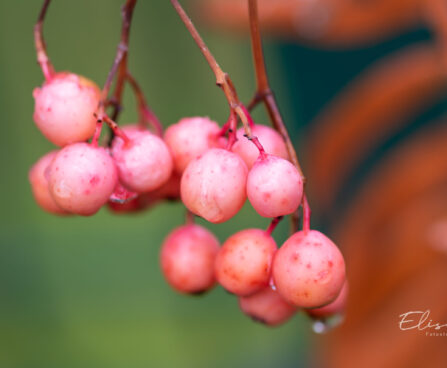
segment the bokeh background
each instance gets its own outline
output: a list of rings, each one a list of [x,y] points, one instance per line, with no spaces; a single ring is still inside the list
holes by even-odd
[[[2,116],[0,143],[1,176],[0,237],[0,368],[64,368],[221,367],[308,367],[316,365],[319,341],[311,331],[311,322],[301,314],[282,327],[270,329],[252,322],[239,312],[236,299],[218,287],[204,297],[187,297],[174,293],[163,280],[158,263],[159,246],[168,232],[183,222],[184,212],[180,204],[164,203],[147,212],[131,216],[115,215],[104,209],[91,218],[58,218],[42,212],[33,201],[27,178],[28,170],[38,158],[53,148],[38,131],[32,120],[33,107],[32,90],[44,80],[35,60],[32,29],[42,1],[17,0],[0,2],[0,109]],[[266,58],[270,77],[286,121],[305,165],[313,159],[307,152],[310,136],[315,149],[314,120],[331,100],[375,62],[413,44],[434,42],[430,32],[424,25],[416,25],[384,40],[329,50],[303,40],[266,37]],[[164,0],[138,2],[132,26],[129,61],[130,69],[142,86],[152,107],[166,126],[185,116],[206,115],[222,123],[227,118],[227,107],[221,91],[215,87],[212,73],[168,2]],[[73,71],[103,84],[114,56],[120,30],[120,0],[53,0],[44,29],[49,52],[56,69]],[[440,94],[408,119],[407,123],[369,151],[344,180],[344,184],[331,205],[314,212],[314,225],[336,237],[340,226],[340,214],[349,207],[384,158],[408,139],[417,137],[428,127],[440,127],[447,108],[446,99]],[[232,76],[242,100],[248,101],[255,90],[250,45],[244,35],[212,29],[209,24],[202,31],[204,38],[224,70]],[[266,227],[269,221],[259,218],[247,205],[237,217],[219,226],[209,226],[222,241],[237,230],[249,227]],[[131,92],[126,90],[120,123],[133,122],[137,117]],[[274,234],[279,244],[287,237],[288,229],[285,221]],[[395,311],[388,311],[383,323],[395,328]],[[261,107],[254,115],[258,122],[268,123]],[[399,345],[399,334],[387,341],[389,350]],[[367,203],[357,213],[367,213],[370,207]],[[381,257],[393,256],[381,247]],[[381,366],[411,367],[405,363]],[[381,202],[380,192],[370,203]],[[372,344],[371,352],[379,352],[377,345]],[[420,367],[420,361],[413,361],[412,367]],[[367,331],[357,337],[367,339]],[[349,272],[350,256],[346,255]],[[400,228],[406,234],[406,224]],[[319,201],[314,193],[312,201]],[[431,300],[439,304],[441,298]]]

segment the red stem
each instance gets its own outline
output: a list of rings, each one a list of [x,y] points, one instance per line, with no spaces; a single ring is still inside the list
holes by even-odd
[[[46,43],[43,36],[43,25],[46,14],[51,0],[45,0],[41,9],[37,22],[34,27],[34,37],[35,45],[37,56],[37,60],[40,66],[44,76],[48,82],[55,74],[54,68],[48,56],[46,48]]]
[[[258,103],[263,102],[268,113],[273,126],[277,132],[281,134],[285,142],[289,157],[291,161],[296,167],[305,183],[306,181],[294,147],[273,94],[270,87],[265,64],[263,49],[259,25],[257,4],[257,0],[248,0],[250,27],[251,42],[256,75],[257,86],[257,90],[254,97],[249,105],[249,109],[253,109]],[[299,218],[298,211],[292,215],[292,233],[298,229]],[[303,209],[307,198],[304,202],[305,194],[303,197]],[[308,202],[306,207],[309,207]],[[310,217],[310,209],[309,214]]]
[[[306,195],[304,195],[303,198],[303,230],[306,234],[310,229],[311,213],[310,205],[309,207],[308,201]]]
[[[274,218],[273,218],[269,226],[266,230],[265,233],[270,236],[273,232],[279,223],[283,218],[283,216],[278,217]]]
[[[183,22],[207,61],[215,76],[217,85],[221,88],[225,95],[230,108],[230,115],[233,111],[241,120],[247,137],[253,141],[252,136],[251,127],[253,124],[253,120],[245,106],[240,101],[233,83],[229,75],[222,70],[195,27],[193,23],[180,4],[178,0],[171,0],[171,3]]]
[[[155,131],[157,135],[161,137],[163,134],[163,129],[162,125],[160,121],[155,114],[149,107],[146,102],[143,91],[139,85],[136,80],[128,70],[126,76],[126,77],[133,90],[137,100],[139,115],[140,116],[139,120],[141,124],[145,125],[148,123],[152,126]]]

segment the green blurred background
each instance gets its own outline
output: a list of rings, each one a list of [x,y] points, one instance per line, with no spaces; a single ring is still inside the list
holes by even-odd
[[[161,242],[171,229],[182,223],[184,212],[180,204],[163,204],[146,213],[135,216],[114,215],[105,210],[90,218],[58,218],[42,212],[33,201],[27,178],[28,169],[42,155],[53,148],[38,131],[32,120],[33,107],[32,90],[43,82],[43,78],[35,60],[32,29],[42,1],[17,0],[0,2],[0,110],[2,114],[1,155],[2,173],[0,183],[2,196],[0,217],[0,368],[141,367],[307,367],[311,338],[309,321],[301,315],[280,328],[268,329],[251,321],[239,312],[236,299],[219,288],[202,297],[188,297],[176,294],[165,283],[159,270],[158,255]],[[166,126],[184,116],[207,115],[221,123],[228,116],[224,96],[214,85],[213,75],[169,4],[166,0],[138,2],[131,34],[130,69],[142,85],[152,107]],[[51,5],[45,27],[49,53],[57,70],[71,70],[103,84],[114,56],[120,32],[120,0],[57,0]],[[222,66],[232,77],[243,101],[249,100],[254,89],[249,42],[241,38],[231,38],[203,31],[203,35]],[[276,47],[267,43],[267,62],[273,84],[288,122],[296,122],[297,108],[287,104],[285,81]],[[238,216],[225,224],[210,227],[222,241],[235,231],[248,227],[266,227],[268,223],[247,207]],[[127,89],[121,122],[131,122],[137,119],[132,96]],[[282,242],[287,234],[287,224],[282,224],[275,235],[278,242]],[[266,120],[261,109],[254,115],[259,121]]]

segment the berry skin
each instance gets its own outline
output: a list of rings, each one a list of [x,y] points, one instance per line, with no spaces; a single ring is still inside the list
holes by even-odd
[[[51,195],[49,189],[48,177],[49,171],[49,167],[57,153],[57,151],[51,151],[39,159],[32,167],[29,172],[29,179],[33,195],[37,203],[41,208],[50,213],[61,215],[67,213],[59,207],[54,200]]]
[[[53,143],[59,146],[64,146],[68,144],[89,140],[94,133],[96,125],[96,120],[93,115],[98,106],[100,98],[100,90],[94,83],[87,79],[75,74],[67,73],[58,73],[51,80],[47,81],[39,88],[34,88],[33,95],[35,99],[34,120],[36,124],[45,137]]]
[[[140,193],[148,192],[157,189],[167,182],[171,176],[173,165],[172,158],[168,148],[163,140],[148,131],[140,130],[131,127],[123,130],[130,140],[127,144],[119,137],[115,137],[112,146],[111,152],[117,166],[121,183],[130,190]]]
[[[249,229],[238,232],[227,239],[220,250],[216,259],[215,270],[217,280],[227,291],[240,296],[248,296],[268,286],[271,274],[271,267],[273,256],[276,251],[277,247],[274,239],[263,230],[257,229]]]
[[[250,202],[259,215],[266,217],[276,217],[291,214],[297,210],[301,202],[303,194],[303,181],[301,176],[293,164],[286,160],[272,155],[260,155],[253,166],[248,175],[247,182],[247,195]]]
[[[257,137],[259,141],[262,145],[266,153],[286,159],[288,159],[288,153],[283,139],[280,134],[270,127],[263,125],[255,125],[252,129],[252,135]],[[240,156],[244,161],[250,170],[259,156],[259,152],[254,144],[244,137],[245,132],[244,128],[237,129],[237,137],[238,139],[232,148],[232,151]]]
[[[169,234],[162,245],[160,257],[162,272],[166,280],[178,292],[197,294],[204,292],[212,288],[215,284],[214,269],[214,262],[219,249],[219,242],[213,234],[201,226],[192,224],[179,227]]]
[[[349,289],[347,281],[345,281],[341,291],[334,301],[322,307],[313,309],[309,309],[306,311],[309,316],[316,319],[322,319],[330,317],[334,315],[343,313],[345,308]]]
[[[245,164],[240,157],[233,153],[223,149],[216,149],[211,149],[201,156],[190,162],[183,175],[181,181],[181,198],[186,207],[195,214],[204,218],[213,223],[220,223],[226,221],[235,215],[242,207],[246,199],[246,190],[247,168]]]
[[[315,308],[326,305],[334,300],[340,292],[345,280],[345,265],[343,257],[336,245],[328,238],[320,232],[313,230],[297,232],[288,239],[276,253],[272,268],[272,277],[278,292],[285,300],[294,305],[305,308]]]
[[[250,317],[254,320],[269,326],[277,326],[284,323],[292,317],[296,313],[297,308],[289,304],[275,291],[268,287],[267,287],[254,294],[244,297],[239,297],[239,306],[243,313]]]
[[[204,153],[211,148],[223,148],[225,144],[225,138],[219,137],[220,129],[217,123],[206,117],[193,117],[189,118],[182,118],[179,122],[168,127],[164,135],[164,139],[170,150],[173,156],[176,173],[182,174],[191,161]]]
[[[49,184],[50,192],[55,201],[60,207],[68,212],[86,216],[92,215],[98,211],[108,200],[118,183],[118,176],[116,167],[113,160],[105,149],[101,147],[95,147],[85,143],[76,143],[65,147],[57,153],[50,167]]]

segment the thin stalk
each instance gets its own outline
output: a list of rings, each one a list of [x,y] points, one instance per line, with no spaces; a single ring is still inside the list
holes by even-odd
[[[43,36],[43,26],[46,14],[51,0],[45,0],[43,4],[37,21],[34,27],[34,37],[35,45],[37,56],[37,60],[42,70],[44,77],[48,81],[52,78],[55,73],[54,68],[51,62],[47,53],[46,47],[46,43]]]

